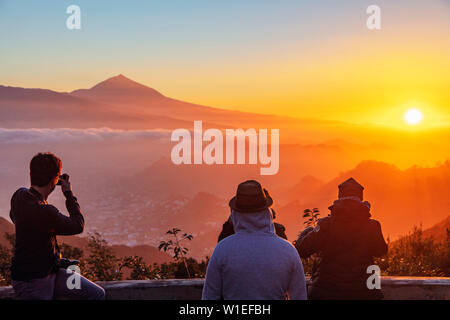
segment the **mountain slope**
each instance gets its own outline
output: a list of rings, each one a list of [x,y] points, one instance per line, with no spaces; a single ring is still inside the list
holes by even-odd
[[[148,98],[160,98],[164,96],[154,89],[138,83],[120,74],[120,75],[108,79],[97,84],[89,89],[80,89],[72,91],[69,95],[76,97],[92,99],[109,103],[113,102],[114,103],[126,101],[129,101],[130,98],[134,100]]]
[[[30,89],[0,86],[0,127],[7,128],[76,128],[107,127],[119,129],[145,129],[152,128],[171,129],[179,127],[191,127],[193,122],[173,118],[169,116],[148,114],[144,116],[131,108],[121,108],[98,101],[94,101],[64,93],[60,93],[49,90],[37,89]]]
[[[154,89],[138,83],[120,74],[103,81],[89,89],[83,89],[71,91],[70,95],[77,97],[86,98],[90,100],[117,106],[121,108],[132,109],[143,116],[150,115],[162,115],[190,121],[197,120],[202,120],[206,122],[214,122],[221,125],[225,125],[241,127],[255,127],[257,123],[260,127],[267,127],[291,126],[316,124],[333,123],[329,121],[309,120],[303,120],[286,117],[243,112],[210,107],[178,100],[163,95]]]
[[[335,125],[335,122],[316,120],[303,120],[286,117],[243,112],[216,108],[186,102],[166,97],[156,90],[138,83],[122,75],[118,75],[101,82],[89,89],[83,89],[75,90],[69,93],[62,93],[41,89],[34,89],[0,86],[0,127],[32,127],[41,128],[72,127],[79,128],[108,126],[112,128],[129,129],[169,128],[173,129],[182,127],[191,128],[193,120],[201,120],[207,123],[215,123],[209,127],[221,128],[246,127],[276,128],[285,127],[295,128],[301,125],[305,128],[318,125]]]
[[[435,239],[438,240],[442,240],[446,238],[447,236],[447,230],[450,230],[450,214],[447,218],[440,222],[425,230],[423,230],[423,234],[426,238],[431,236]]]
[[[383,230],[385,236],[397,237],[408,233],[414,225],[423,224],[423,228],[428,228],[446,218],[449,214],[450,200],[448,196],[450,192],[450,162],[431,168],[412,167],[403,171],[390,164],[374,161],[364,161],[353,169],[342,173],[337,177],[326,183],[319,185],[312,185],[307,196],[300,194],[289,199],[280,199],[283,204],[279,209],[279,220],[288,225],[288,232],[290,236],[295,236],[299,230],[303,229],[301,214],[305,208],[319,207],[322,217],[329,214],[328,206],[337,198],[338,185],[352,176],[365,187],[364,198],[372,204],[371,211],[373,218],[381,222]]]

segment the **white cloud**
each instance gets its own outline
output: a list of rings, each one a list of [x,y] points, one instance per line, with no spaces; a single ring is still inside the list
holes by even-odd
[[[135,139],[150,138],[157,139],[170,137],[170,131],[160,130],[120,130],[108,128],[96,128],[80,129],[68,128],[46,129],[39,129],[35,128],[27,129],[12,129],[0,128],[0,144],[31,144],[54,143],[77,142],[101,142],[107,140],[119,140],[126,141]]]

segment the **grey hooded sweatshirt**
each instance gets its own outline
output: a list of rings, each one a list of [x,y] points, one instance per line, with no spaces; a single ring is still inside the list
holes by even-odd
[[[235,230],[235,234],[224,239],[218,243],[209,261],[203,293],[203,300],[217,300],[221,299],[230,300],[285,300],[287,294],[291,300],[299,300],[307,298],[305,278],[301,261],[296,249],[287,241],[275,235],[271,210],[268,209],[257,213],[240,213],[232,210],[231,217]]]

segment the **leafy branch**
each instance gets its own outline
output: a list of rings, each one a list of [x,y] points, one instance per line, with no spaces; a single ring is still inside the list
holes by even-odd
[[[175,240],[161,241],[158,249],[167,252],[173,251],[173,258],[177,261],[181,260],[185,267],[189,278],[191,277],[185,256],[189,250],[188,248],[181,246],[181,242],[185,240],[193,240],[193,235],[185,233],[181,236],[177,235],[181,232],[181,229],[175,228],[171,228],[173,229],[167,231],[165,235],[172,235]]]

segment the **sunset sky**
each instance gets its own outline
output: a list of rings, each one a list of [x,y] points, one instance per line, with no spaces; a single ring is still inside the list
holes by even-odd
[[[170,97],[211,106],[263,113],[274,113],[305,118],[318,118],[360,123],[370,123],[407,128],[402,116],[408,109],[417,108],[423,113],[423,128],[450,124],[450,0],[344,1],[236,1],[187,0],[145,1],[20,1],[0,0],[0,85],[46,88],[61,91],[90,87],[109,77],[120,74],[156,89]],[[366,28],[366,7],[374,3],[381,7],[382,30],[371,31]],[[67,18],[66,7],[74,3],[81,7],[81,30],[67,30],[65,23]]]

